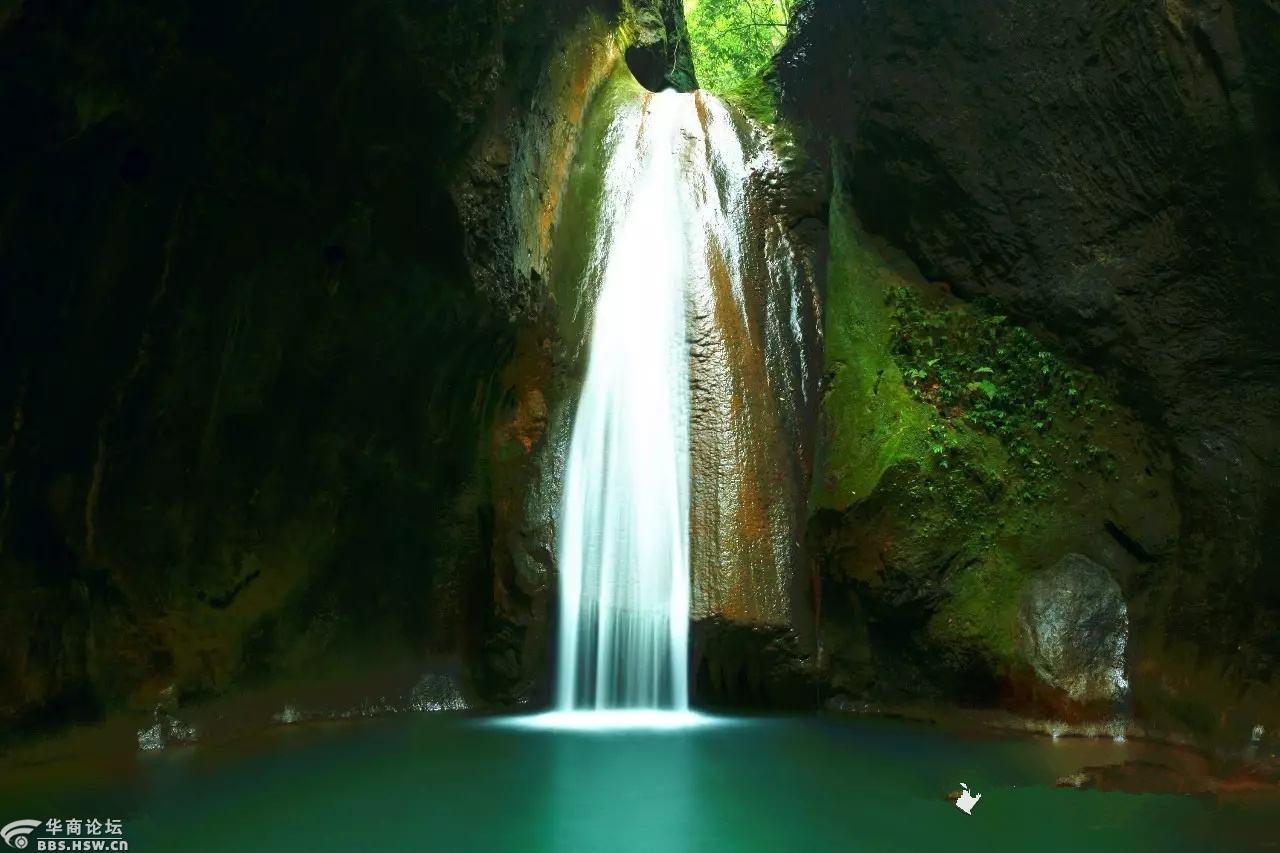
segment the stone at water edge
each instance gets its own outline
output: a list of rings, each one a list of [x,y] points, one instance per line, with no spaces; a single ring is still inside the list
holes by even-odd
[[[1082,771],[1078,771],[1074,773],[1061,776],[1055,781],[1055,787],[1063,788],[1084,789],[1095,787],[1096,779],[1089,773]]]
[[[1019,609],[1022,648],[1027,660],[1042,680],[1068,694],[1072,700],[1083,703],[1105,700],[1116,701],[1126,693],[1125,660],[1128,626],[1127,608],[1119,586],[1106,569],[1080,554],[1067,554],[1051,568],[1032,579],[1024,589]]]

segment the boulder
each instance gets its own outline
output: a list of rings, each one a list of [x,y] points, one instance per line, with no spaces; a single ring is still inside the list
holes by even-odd
[[[695,91],[699,86],[695,75],[682,0],[630,0],[625,5],[625,30],[628,44],[624,57],[636,80],[646,88],[655,92],[670,88],[683,92]]]
[[[1024,588],[1019,609],[1022,649],[1028,662],[1043,681],[1065,692],[1072,700],[1082,703],[1120,699],[1126,694],[1125,655],[1128,631],[1127,608],[1119,586],[1104,567],[1079,554],[1068,554],[1048,570],[1034,577]]]

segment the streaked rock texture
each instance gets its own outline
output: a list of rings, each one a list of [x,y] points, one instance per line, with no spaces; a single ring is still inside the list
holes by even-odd
[[[815,251],[795,237],[781,187],[789,171],[798,171],[787,136],[772,135],[739,112],[700,105],[704,134],[735,135],[742,146],[745,171],[736,174],[731,164],[715,164],[729,231],[711,235],[714,247],[706,275],[691,282],[690,306],[691,376],[691,532],[695,661],[703,699],[737,702],[794,703],[804,690],[798,661],[814,651],[808,562],[801,547],[813,460],[814,427],[818,403],[820,316]]]
[[[592,109],[607,82],[625,75],[611,22],[591,14],[557,40],[525,110],[508,104],[509,121],[496,125],[475,145],[466,191],[475,191],[474,175],[492,176],[489,190],[464,207],[476,222],[502,222],[504,230],[492,256],[498,269],[534,300],[519,326],[514,351],[498,381],[502,401],[490,436],[488,471],[493,493],[491,537],[492,609],[485,615],[484,644],[476,674],[487,696],[506,702],[535,700],[549,691],[557,516],[571,413],[579,382],[574,366],[582,335],[583,298],[556,268],[583,262],[589,245],[577,217],[583,214],[571,182],[578,159],[592,155],[582,147],[594,145]]]

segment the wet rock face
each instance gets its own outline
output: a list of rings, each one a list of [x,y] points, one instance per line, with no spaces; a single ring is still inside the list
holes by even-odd
[[[782,142],[765,134],[740,114],[707,102],[708,94],[698,95],[706,136],[736,136],[741,145],[741,162],[715,164],[726,216],[723,224],[708,224],[713,240],[708,268],[689,274],[691,525],[692,614],[695,621],[717,617],[751,627],[804,625],[809,607],[808,582],[799,545],[812,465],[813,432],[818,398],[817,355],[819,304],[813,252],[793,234],[778,187],[789,167],[774,151]]]
[[[1063,691],[1074,701],[1082,704],[1122,699],[1126,690],[1125,657],[1128,629],[1127,609],[1120,587],[1105,568],[1079,554],[1068,554],[1051,568],[1032,579],[1022,593],[1019,614],[1023,651],[1038,676],[1048,684]]]
[[[714,616],[693,623],[691,636],[692,652],[691,691],[698,705],[707,707],[748,708],[812,708],[817,706],[821,695],[821,687],[811,664],[812,649],[802,643],[803,632],[797,632],[790,624],[770,625]]]
[[[527,99],[507,104],[502,122],[495,121],[475,145],[465,179],[456,186],[455,197],[466,197],[463,220],[477,226],[474,233],[488,233],[496,223],[510,236],[492,243],[496,251],[485,251],[493,269],[517,283],[516,290],[525,294],[524,305],[513,306],[521,318],[515,349],[496,385],[501,401],[490,437],[488,474],[492,497],[492,516],[486,520],[491,579],[483,597],[483,643],[473,675],[484,697],[503,704],[544,700],[551,690],[551,650],[557,521],[561,483],[579,382],[569,353],[578,349],[580,300],[574,286],[557,287],[568,278],[554,269],[568,255],[575,264],[586,263],[587,240],[575,217],[582,212],[570,178],[584,139],[591,107],[607,79],[625,76],[611,23],[595,16],[585,16],[574,26],[562,27]],[[565,216],[574,222],[567,237],[556,228]]]
[[[698,93],[698,110],[707,137],[721,139],[721,151],[735,149],[722,141],[736,136],[742,159],[713,163],[725,216],[724,223],[707,223],[712,240],[707,269],[689,274],[688,333],[690,352],[690,565],[692,581],[694,700],[719,704],[793,706],[816,701],[808,667],[815,652],[811,579],[802,543],[811,473],[819,390],[820,298],[816,273],[820,258],[801,232],[805,210],[782,188],[790,177],[803,175],[808,164],[796,154],[785,133],[767,132],[739,113]]]
[[[629,0],[624,5],[624,27],[629,42],[625,54],[626,63],[639,83],[650,91],[657,92],[669,88],[682,92],[691,92],[698,88],[689,42],[682,0]]]

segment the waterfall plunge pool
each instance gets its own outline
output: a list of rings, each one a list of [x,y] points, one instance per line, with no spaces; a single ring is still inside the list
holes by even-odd
[[[535,718],[472,717],[448,714],[412,714],[349,723],[282,726],[230,744],[198,746],[101,765],[6,767],[0,787],[7,814],[37,818],[73,816],[122,819],[131,851],[322,851],[429,850],[452,851],[991,851],[1260,850],[1280,837],[1276,805],[1196,797],[1069,790],[1052,787],[1056,778],[1085,766],[1132,760],[1165,760],[1151,744],[965,734],[901,721],[821,715],[797,717],[698,717],[700,725],[663,730],[570,731],[523,726]],[[983,797],[969,817],[944,798],[963,782]]]

